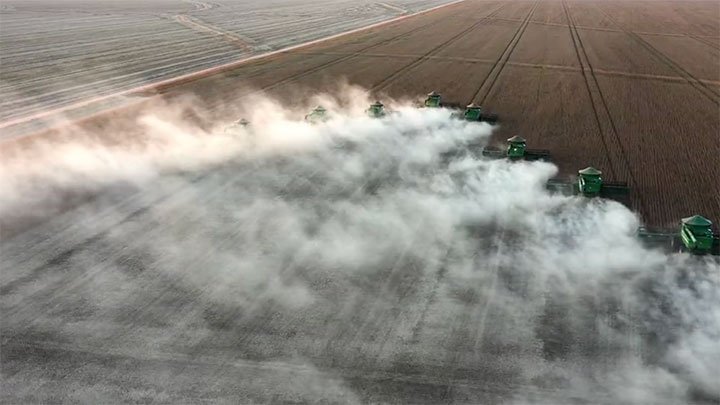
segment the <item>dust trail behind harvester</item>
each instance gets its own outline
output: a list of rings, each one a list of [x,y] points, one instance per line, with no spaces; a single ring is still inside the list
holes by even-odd
[[[487,143],[493,127],[452,119],[448,110],[415,108],[404,102],[388,103],[397,111],[382,120],[368,118],[363,112],[369,101],[362,90],[349,88],[336,98],[323,94],[295,111],[267,98],[237,109],[252,124],[225,132],[223,122],[208,131],[177,118],[149,114],[141,118],[145,137],[107,145],[92,134],[78,134],[73,142],[40,146],[3,162],[0,212],[5,220],[64,211],[57,217],[2,242],[3,363],[5,399],[129,400],[140,391],[162,401],[213,394],[253,402],[270,400],[413,401],[428,393],[396,388],[409,382],[443,393],[445,401],[568,402],[579,399],[593,402],[670,403],[717,400],[720,357],[720,264],[709,259],[644,250],[633,236],[639,219],[622,205],[607,201],[547,195],[543,183],[557,172],[552,164],[482,160],[467,152],[468,143]],[[331,120],[315,125],[302,121],[303,114],[318,102],[331,112]],[[85,205],[68,211],[62,204],[74,193],[93,196]],[[82,352],[81,359],[35,355],[38,349]],[[80,369],[57,380],[47,369]],[[167,367],[175,371],[167,380],[148,377]],[[182,391],[185,377],[201,383],[193,392]],[[128,360],[124,363],[97,362],[105,354]],[[301,386],[277,382],[303,376]],[[192,367],[153,364],[170,359]],[[140,388],[120,389],[124,381],[135,381]],[[371,388],[385,384],[387,398]],[[128,367],[143,358],[152,364]]]

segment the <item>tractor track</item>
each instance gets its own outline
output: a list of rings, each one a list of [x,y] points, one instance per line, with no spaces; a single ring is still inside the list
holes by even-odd
[[[606,132],[609,132],[609,136],[614,139],[620,151],[620,155],[630,179],[631,185],[636,186],[637,182],[633,174],[629,168],[627,157],[618,136],[617,130],[611,115],[593,68],[579,34],[573,18],[565,1],[563,0],[562,4],[567,20],[568,26],[577,58],[582,70],[582,74],[596,121],[601,140],[610,166],[610,170],[613,178],[617,180],[616,163],[612,163],[614,154],[610,153]],[[609,125],[602,125],[606,119]],[[602,110],[598,111],[600,105]]]
[[[427,57],[434,55],[446,47],[450,45],[470,32],[497,13],[510,3],[503,3],[486,16],[481,18],[476,22],[466,29],[455,35],[446,41],[433,48],[409,64],[402,67],[389,75],[371,87],[371,90],[376,91],[384,89],[385,87],[402,74],[411,70],[425,61]]]
[[[716,42],[714,42],[710,41],[705,38],[698,36],[690,34],[686,34],[686,36],[711,47],[717,50],[720,50],[720,41]]]
[[[692,86],[701,94],[716,105],[720,107],[720,93],[709,87],[675,62],[654,47],[646,41],[639,35],[633,31],[629,31],[615,20],[604,10],[595,4],[592,5],[596,8],[608,18],[613,24],[624,32],[636,42],[645,48],[661,62],[679,74]]]
[[[481,106],[486,100],[508,61],[511,55],[529,23],[531,18],[538,6],[539,1],[535,1],[532,7],[503,51],[493,65],[491,69],[472,97],[471,102],[477,100],[488,82],[490,80],[489,84],[484,92],[484,96],[478,101]]]

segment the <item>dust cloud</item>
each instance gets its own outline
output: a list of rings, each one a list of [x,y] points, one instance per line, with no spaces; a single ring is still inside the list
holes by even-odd
[[[125,209],[103,202],[102,209],[66,212],[74,234],[92,235],[102,229],[89,248],[58,265],[70,269],[103,269],[69,290],[93,311],[81,320],[69,340],[150,357],[166,346],[188,345],[211,352],[214,335],[255,314],[274,313],[308,335],[253,357],[268,360],[301,359],[325,370],[347,358],[337,347],[324,358],[315,342],[343,337],[342,329],[386,331],[389,347],[405,347],[417,360],[418,371],[434,357],[427,353],[456,351],[443,372],[501,363],[519,371],[506,379],[475,377],[469,381],[477,387],[501,387],[505,403],[561,403],[579,400],[607,403],[668,403],[716,401],[720,398],[720,265],[712,259],[644,249],[634,237],[639,221],[637,215],[616,202],[549,195],[543,183],[558,172],[554,165],[476,158],[471,148],[489,143],[492,126],[455,120],[446,109],[419,109],[405,101],[386,102],[394,110],[384,119],[371,119],[363,113],[370,101],[363,89],[347,88],[338,95],[319,95],[293,110],[270,98],[254,99],[252,104],[237,106],[237,118],[246,117],[251,125],[226,129],[227,121],[208,129],[148,114],[140,118],[146,137],[108,145],[87,134],[77,134],[76,141],[43,145],[1,163],[0,214],[5,217],[28,211],[55,212],[69,191],[100,193],[121,186]],[[134,302],[146,304],[144,319],[166,319],[161,337],[146,328],[120,334],[117,340],[102,340],[94,334],[99,326],[122,317],[125,306]],[[469,312],[466,336],[452,349],[423,336],[428,311],[453,317],[455,309]],[[45,311],[45,303],[32,301],[35,296],[20,288],[2,299],[8,311],[4,329],[23,329],[23,321]],[[333,380],[331,391],[321,389],[323,382],[291,398],[364,401],[352,384]],[[330,120],[312,125],[302,118],[317,103],[329,109]],[[176,296],[186,297],[176,313],[160,294],[170,283]],[[347,302],[367,296],[366,318],[355,314]],[[5,287],[27,270],[14,258],[16,265],[3,276]],[[18,258],[21,242],[30,236],[21,233],[3,249]],[[360,345],[366,357],[395,349]],[[234,330],[240,340],[260,329]],[[51,281],[33,285],[33,293],[50,287]],[[334,329],[325,329],[322,319],[333,319]],[[125,213],[147,206],[130,220]],[[434,286],[431,300],[425,286]],[[73,244],[66,233],[59,239]],[[303,319],[313,327],[302,330]],[[388,370],[379,359],[375,367]]]

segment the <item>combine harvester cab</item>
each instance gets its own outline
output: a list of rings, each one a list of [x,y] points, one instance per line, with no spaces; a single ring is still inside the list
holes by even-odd
[[[519,136],[514,136],[506,140],[508,145],[505,151],[497,148],[484,148],[481,152],[482,156],[493,159],[503,159],[533,161],[541,160],[544,161],[551,161],[550,151],[538,149],[526,149],[527,144],[525,139]]]
[[[316,124],[328,121],[330,118],[325,108],[321,106],[316,106],[310,113],[305,116],[305,121],[310,122],[308,123]]]
[[[450,103],[442,101],[442,96],[438,93],[434,91],[428,94],[423,104],[424,107],[429,108],[446,108],[456,110],[462,109],[462,103]]]
[[[557,179],[552,179],[547,182],[546,187],[549,191],[559,193],[566,195],[582,195],[589,198],[597,197],[615,200],[629,206],[629,188],[626,182],[606,182],[602,177],[602,172],[592,167],[588,167],[578,171],[578,175],[576,179],[572,181],[568,181]]]
[[[235,133],[240,132],[240,131],[249,129],[250,122],[244,118],[234,121],[234,122],[225,128],[224,132],[227,133]]]
[[[681,220],[678,229],[674,230],[670,229],[658,229],[643,227],[638,229],[638,237],[645,246],[653,248],[660,248],[667,251],[674,252],[687,252],[696,255],[709,255],[720,256],[720,235],[712,232],[712,222],[706,218],[700,215],[695,215]]]
[[[387,114],[384,108],[384,104],[379,101],[377,101],[370,105],[370,106],[366,111],[366,112],[370,117],[375,118],[382,118],[386,116]]]
[[[466,108],[462,116],[462,119],[472,122],[485,122],[494,125],[497,123],[498,119],[497,115],[485,113],[481,107],[471,102]]]

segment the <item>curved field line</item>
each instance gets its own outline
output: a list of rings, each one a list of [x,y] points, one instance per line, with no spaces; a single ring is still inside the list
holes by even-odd
[[[425,61],[428,57],[433,55],[450,45],[474,29],[510,3],[503,3],[485,17],[483,17],[466,29],[448,39],[448,40],[433,48],[409,64],[402,67],[372,86],[371,90],[380,90],[384,88],[401,74],[411,70]]]
[[[709,87],[671,59],[658,50],[646,41],[639,35],[631,31],[626,30],[623,26],[616,21],[606,12],[600,7],[593,3],[594,7],[604,14],[613,24],[623,31],[629,36],[646,49],[661,62],[684,77],[687,83],[693,86],[696,90],[715,104],[720,106],[720,93]]]
[[[493,77],[479,104],[481,105],[485,102],[500,75],[501,74],[517,44],[520,40],[540,2],[536,1],[531,9],[526,16],[511,40],[508,43],[504,51],[500,55],[486,77],[478,88],[471,101],[476,99],[482,91],[485,84],[490,77]],[[495,70],[498,65],[499,69]]]

